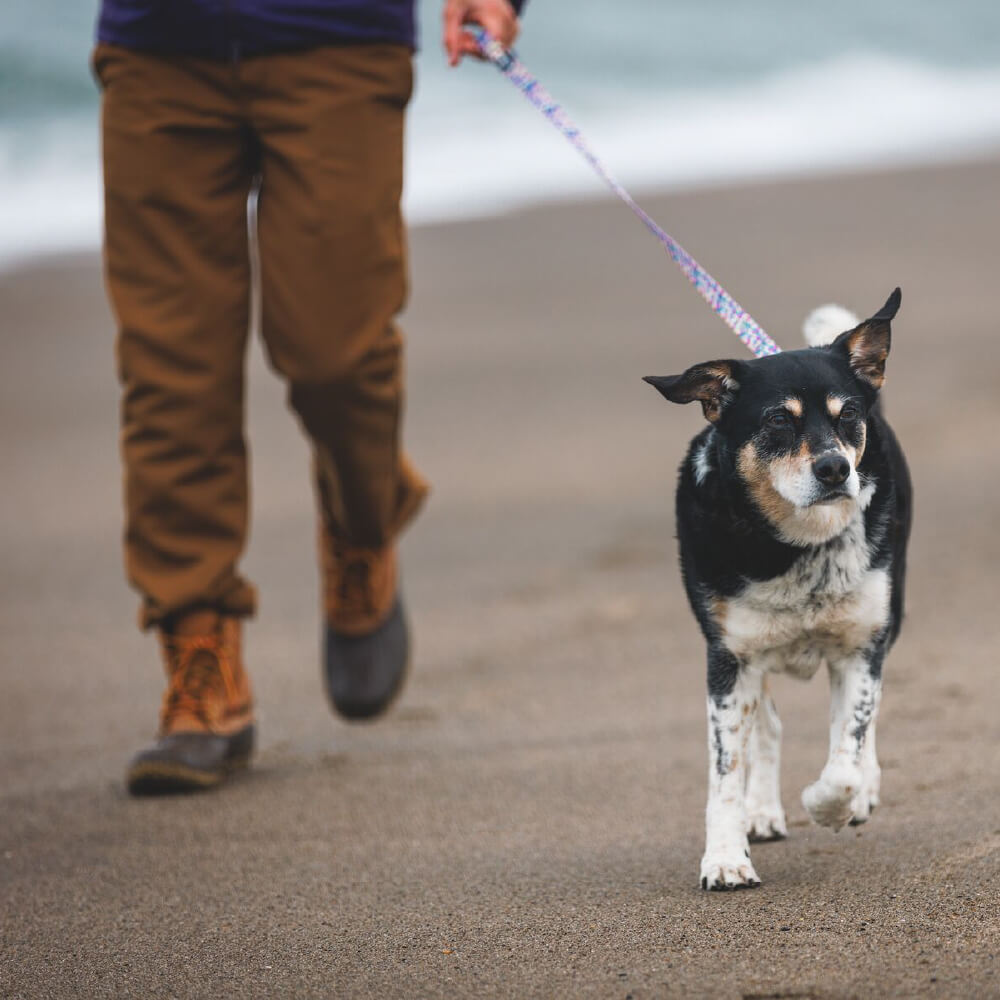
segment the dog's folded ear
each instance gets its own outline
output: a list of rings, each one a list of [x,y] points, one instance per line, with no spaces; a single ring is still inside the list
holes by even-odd
[[[840,335],[834,342],[832,348],[846,354],[852,370],[857,377],[877,390],[882,387],[885,377],[885,364],[891,345],[891,321],[897,313],[901,300],[901,290],[897,287],[881,309],[877,313],[854,328]]]
[[[667,399],[676,403],[688,403],[696,399],[701,402],[705,417],[713,423],[720,418],[725,407],[733,401],[739,388],[736,372],[739,362],[720,360],[695,365],[679,376],[646,376],[643,380],[652,385]]]

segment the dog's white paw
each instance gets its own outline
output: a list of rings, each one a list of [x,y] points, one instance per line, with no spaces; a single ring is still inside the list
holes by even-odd
[[[786,839],[788,834],[784,811],[780,805],[770,807],[748,808],[748,819],[747,830],[749,842],[762,842]]]
[[[861,784],[860,774],[852,774],[832,779],[824,776],[806,788],[802,794],[802,803],[814,822],[820,825],[830,827],[836,832],[852,820],[853,814],[853,803],[859,792]]]
[[[861,789],[852,801],[851,807],[852,811],[851,825],[859,825],[865,823],[880,803],[880,771],[876,769],[870,774],[865,774]]]
[[[747,854],[732,855],[706,854],[702,859],[700,875],[701,888],[705,890],[724,891],[758,887],[761,883]]]

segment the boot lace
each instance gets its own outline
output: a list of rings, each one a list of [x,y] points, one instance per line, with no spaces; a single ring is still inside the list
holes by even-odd
[[[351,549],[341,546],[335,546],[332,553],[334,565],[336,568],[334,588],[339,614],[350,616],[365,616],[373,613],[375,609],[374,582],[373,578],[377,559],[376,553],[361,549]]]
[[[190,714],[210,727],[218,713],[219,696],[224,691],[225,701],[231,704],[238,699],[238,689],[230,656],[220,636],[164,636],[164,642],[170,664],[170,678],[161,713],[161,724],[165,727],[177,715]]]

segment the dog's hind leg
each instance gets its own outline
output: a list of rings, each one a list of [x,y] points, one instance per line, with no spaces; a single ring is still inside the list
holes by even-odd
[[[862,652],[830,664],[831,700],[830,750],[828,760],[819,779],[802,792],[802,803],[815,822],[838,830],[852,819],[854,803],[865,787],[867,770],[866,745],[869,729],[877,711],[881,682],[880,672],[882,652]]]
[[[782,727],[775,705],[768,691],[768,679],[765,674],[762,680],[760,704],[756,714],[750,741],[746,795],[748,835],[750,842],[778,840],[787,837],[786,820],[780,797],[780,763]]]
[[[756,886],[761,884],[750,859],[745,798],[748,753],[751,733],[761,691],[761,673],[744,668],[731,653],[721,647],[710,647],[709,654],[708,736],[709,740],[709,792],[706,813],[706,846],[700,869],[700,881],[703,889],[717,890],[736,889]]]

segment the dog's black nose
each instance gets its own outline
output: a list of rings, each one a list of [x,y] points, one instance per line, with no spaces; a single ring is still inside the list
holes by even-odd
[[[850,464],[847,458],[839,453],[828,453],[817,459],[813,464],[813,470],[816,478],[826,486],[835,487],[845,482],[850,473]]]

